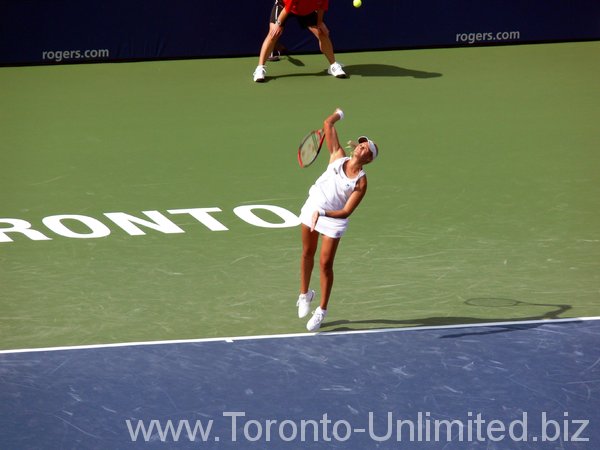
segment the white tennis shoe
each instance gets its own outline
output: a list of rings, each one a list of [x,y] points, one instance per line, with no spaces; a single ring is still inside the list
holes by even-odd
[[[265,81],[266,71],[266,67],[263,65],[258,65],[255,70],[253,74],[253,78],[254,82],[263,82]]]
[[[335,76],[337,78],[346,78],[347,76],[342,67],[343,67],[340,63],[336,62],[333,62],[328,69],[328,74]]]
[[[308,292],[304,294],[300,294],[298,300],[296,304],[298,308],[298,314],[299,318],[303,318],[309,314],[310,310],[310,304],[314,298],[315,292],[314,290],[308,290]]]
[[[327,314],[327,310],[322,310],[319,306],[313,313],[313,315],[307,324],[307,330],[312,332],[317,331],[320,327]]]

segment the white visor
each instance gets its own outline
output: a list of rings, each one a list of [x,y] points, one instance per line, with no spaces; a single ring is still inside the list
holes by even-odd
[[[361,136],[357,139],[359,143],[368,142],[368,146],[373,156],[373,161],[378,155],[378,149],[375,143],[366,136]]]

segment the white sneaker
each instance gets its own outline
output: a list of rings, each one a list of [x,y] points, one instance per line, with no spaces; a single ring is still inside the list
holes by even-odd
[[[307,330],[312,332],[318,330],[327,314],[327,310],[322,310],[319,306],[313,313],[313,315],[307,324]]]
[[[346,78],[347,76],[343,69],[341,64],[337,62],[335,62],[329,67],[328,72],[328,74],[335,76],[337,78]]]
[[[298,314],[299,318],[304,318],[310,311],[310,304],[314,298],[315,292],[314,290],[308,290],[308,292],[304,294],[300,294],[300,295],[296,304],[298,307]]]
[[[254,82],[264,82],[265,80],[266,72],[266,68],[264,65],[261,65],[257,66],[253,74],[253,78]]]

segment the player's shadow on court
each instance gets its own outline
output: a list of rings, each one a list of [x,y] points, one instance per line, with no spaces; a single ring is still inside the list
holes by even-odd
[[[353,65],[348,65],[344,66],[344,69],[350,77],[354,76],[375,77],[410,77],[420,79],[424,79],[441,77],[442,73],[433,72],[429,72],[410,69],[384,64],[357,64]]]
[[[384,64],[357,64],[353,65],[347,65],[343,67],[346,72],[349,79],[354,76],[371,77],[410,77],[418,79],[425,79],[441,77],[442,73],[421,71],[409,69],[396,66]],[[266,81],[275,80],[282,78],[293,77],[304,77],[308,76],[313,77],[330,77],[325,68],[324,70],[314,73],[288,73],[280,75],[271,76],[267,76]],[[296,66],[304,66],[301,60],[295,58],[288,55],[285,57]]]
[[[466,329],[470,325],[478,325],[490,323],[516,322],[513,324],[499,325],[492,330],[489,329],[478,331],[442,336],[446,338],[499,333],[518,330],[525,328],[535,328],[542,324],[519,324],[518,322],[559,319],[561,315],[573,307],[565,304],[563,305],[545,305],[548,309],[535,315],[521,316],[514,310],[502,317],[477,318],[465,316],[431,317],[419,319],[396,320],[392,319],[371,319],[354,321],[346,320],[341,320],[323,323],[320,329],[326,332],[352,331],[367,330],[382,326],[403,327],[436,327],[464,325]],[[527,302],[518,302],[523,305]],[[530,304],[537,307],[537,304]]]

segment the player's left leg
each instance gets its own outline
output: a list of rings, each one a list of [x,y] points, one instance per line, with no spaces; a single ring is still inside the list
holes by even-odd
[[[334,278],[333,266],[336,252],[339,244],[340,239],[323,236],[322,240],[320,258],[320,272],[321,296],[321,301],[320,305],[314,312],[307,324],[308,331],[318,331],[327,314],[327,308],[332,289]]]
[[[346,74],[343,69],[341,64],[335,61],[335,55],[332,42],[329,35],[329,30],[324,22],[320,27],[315,26],[309,26],[308,28],[315,36],[319,42],[319,48],[326,58],[330,65],[328,69],[328,73],[338,78],[345,78]]]
[[[329,35],[329,30],[324,22],[319,28],[315,25],[307,27],[311,32],[317,39],[319,43],[319,47],[321,51],[327,59],[330,65],[335,63],[335,56],[332,42]]]

